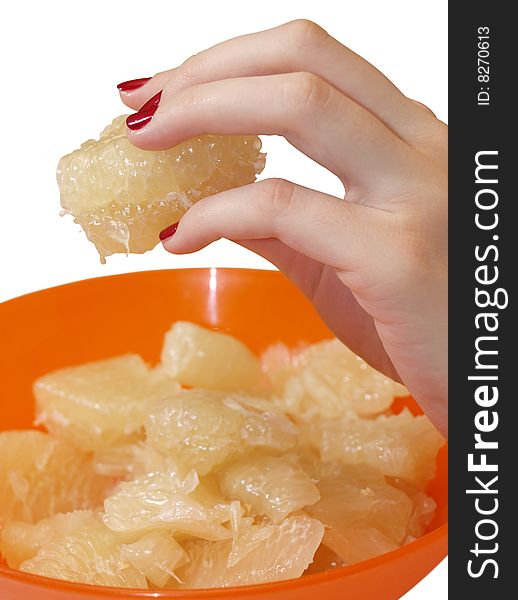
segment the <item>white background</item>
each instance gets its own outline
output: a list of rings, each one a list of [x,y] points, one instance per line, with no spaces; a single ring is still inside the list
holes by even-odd
[[[125,112],[115,87],[119,81],[146,76],[177,65],[191,54],[227,38],[276,25],[295,18],[310,18],[325,27],[330,33],[376,65],[409,96],[425,103],[442,119],[447,121],[447,0],[363,0],[347,1],[329,0],[285,2],[278,0],[200,2],[93,0],[87,2],[20,0],[3,5],[0,50],[2,60],[0,106],[1,135],[0,156],[1,179],[0,234],[0,301],[34,290],[78,279],[138,270],[198,266],[244,266],[269,269],[269,263],[224,240],[195,255],[174,258],[159,247],[143,256],[113,257],[101,267],[95,250],[69,218],[59,218],[59,196],[55,181],[55,168],[59,158],[99,132],[115,115]],[[277,138],[268,138],[263,145],[270,156],[263,177],[280,176],[329,193],[342,194],[338,180]],[[406,600],[435,600],[447,598],[445,562],[406,596]]]

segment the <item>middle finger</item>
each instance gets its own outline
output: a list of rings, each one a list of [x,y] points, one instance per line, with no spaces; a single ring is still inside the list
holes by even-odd
[[[142,149],[157,150],[169,148],[187,139],[204,134],[276,134],[285,136],[294,146],[338,176],[346,186],[356,185],[370,189],[380,180],[389,177],[398,178],[413,158],[412,149],[367,110],[313,74],[307,73],[290,74],[223,80],[191,87],[177,94],[165,90],[155,115],[142,129],[128,130],[129,141]]]

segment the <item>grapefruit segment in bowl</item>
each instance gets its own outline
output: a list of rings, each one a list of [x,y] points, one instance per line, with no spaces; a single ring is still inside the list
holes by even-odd
[[[164,588],[171,578],[175,578],[175,570],[187,561],[187,555],[178,542],[166,531],[159,530],[148,533],[131,544],[124,544],[120,546],[121,553],[128,563],[145,577],[150,582],[158,588]]]
[[[35,523],[29,523],[21,521],[12,521],[7,523],[0,533],[0,553],[5,559],[8,565],[18,569],[22,562],[34,557],[42,547],[50,543],[56,539],[69,533],[76,532],[94,527],[98,523],[98,518],[92,510],[79,510],[68,513],[59,513]]]
[[[34,430],[0,431],[0,526],[11,521],[22,521],[33,523],[57,513],[100,506],[105,495],[114,483],[110,480],[96,475],[92,469],[90,457],[73,446],[44,432]]]
[[[99,523],[90,528],[77,531],[57,538],[40,549],[36,556],[25,561],[20,566],[20,570],[24,572],[62,580],[89,584],[127,588],[147,588],[147,582],[145,576],[129,564],[119,548],[119,540],[115,534]]]
[[[112,495],[108,496],[104,504],[103,521],[110,530],[117,532],[146,533],[155,529],[164,529],[177,533],[186,534],[210,540],[217,540],[231,537],[231,532],[221,525],[230,519],[230,507],[226,504],[212,504],[205,502],[205,498],[200,498],[194,493],[200,481],[192,470],[183,480],[174,472],[157,472],[125,482],[120,483]]]
[[[210,330],[191,323],[183,322],[176,322],[166,334],[161,354],[164,371],[184,385],[224,391],[257,391],[261,389],[262,375],[261,368],[258,358],[241,342],[234,337],[221,332]]]
[[[426,493],[442,440],[426,418],[406,411],[391,415],[385,387],[400,389],[360,366],[361,375],[352,377],[343,360],[361,364],[333,341],[305,347],[303,360],[297,351],[287,350],[287,363],[271,362],[267,368],[237,339],[181,321],[165,339],[166,359],[152,367],[136,355],[126,355],[62,369],[38,377],[35,387],[39,420],[50,432],[33,431],[0,433],[0,521],[1,525],[0,551],[5,562],[25,573],[95,585],[156,590],[242,586],[297,578],[308,572],[351,565],[403,547],[424,534],[435,512],[435,503]],[[298,411],[286,401],[295,388],[283,384],[288,380],[304,383]],[[219,356],[233,357],[233,370],[218,367]],[[339,369],[346,369],[347,381],[339,380]],[[278,357],[278,347],[264,355]],[[343,402],[343,410],[337,413],[338,400]],[[365,395],[369,388],[378,396]]]
[[[244,396],[200,389],[183,390],[164,401],[151,412],[146,422],[146,440],[149,445],[165,455],[170,454],[181,464],[188,468],[195,468],[200,475],[206,474],[217,467],[240,456],[251,448],[263,448],[273,451],[285,451],[296,445],[296,430],[290,420],[272,405]]]
[[[404,539],[412,512],[412,502],[405,493],[387,483],[381,472],[364,465],[353,465],[330,470],[326,473],[325,468],[317,483],[320,499],[315,503],[307,507],[308,514],[320,520],[330,529],[351,529],[374,528],[379,530],[396,545],[400,545]]]
[[[94,451],[136,439],[142,434],[145,420],[150,410],[162,400],[178,391],[181,385],[158,369],[151,369],[139,355],[130,354],[58,370],[38,379],[33,386],[37,407],[37,422],[45,426],[49,431],[86,451]]]
[[[396,415],[381,415],[374,419],[324,419],[312,424],[305,424],[305,438],[320,454],[321,459],[325,461],[338,461],[344,464],[366,464],[378,469],[385,475],[409,480],[422,489],[435,474],[435,457],[445,441],[425,415],[413,416],[407,408]]]
[[[324,528],[320,522],[304,515],[288,517],[276,525],[267,525],[269,535],[252,550],[243,556],[241,560],[232,566],[228,567],[228,560],[232,550],[232,541],[213,542],[193,541],[185,546],[190,560],[178,574],[186,587],[205,588],[237,586],[289,579],[299,577],[311,563],[324,534]]]
[[[303,469],[292,461],[281,457],[267,456],[255,456],[242,459],[225,467],[219,476],[220,485],[223,492],[227,497],[238,500],[251,506],[255,514],[265,515],[274,523],[281,520],[290,514],[316,502],[321,498],[317,487]]]
[[[291,349],[280,343],[272,345],[262,354],[262,367],[272,383],[276,396],[276,400],[286,412],[298,418],[309,419],[316,416],[330,419],[352,416],[370,417],[382,413],[390,407],[395,396],[408,396],[407,390],[401,385],[374,369],[337,339],[332,339],[297,349]]]

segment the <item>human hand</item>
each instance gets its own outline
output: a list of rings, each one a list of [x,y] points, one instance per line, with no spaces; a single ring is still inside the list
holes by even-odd
[[[135,110],[154,97],[144,110],[128,118],[128,139],[140,148],[154,150],[168,148],[186,139],[203,134],[278,134],[339,177],[346,190],[344,200],[279,179],[268,179],[202,199],[186,212],[175,234],[162,241],[167,250],[176,254],[195,252],[222,236],[235,241],[270,260],[306,294],[335,335],[374,367],[404,383],[439,430],[447,433],[447,127],[422,105],[406,97],[376,69],[310,21],[299,20],[274,29],[229,40],[192,57],[176,69],[160,73],[136,89],[120,93],[123,101]]]

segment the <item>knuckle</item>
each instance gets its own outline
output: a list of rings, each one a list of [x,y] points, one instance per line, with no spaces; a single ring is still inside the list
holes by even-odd
[[[434,112],[427,106],[419,101],[412,99],[411,98],[411,102],[423,112],[436,119],[437,118]]]
[[[287,96],[288,104],[295,112],[304,114],[317,112],[324,108],[330,96],[331,90],[329,85],[313,73],[305,72],[299,72],[291,75],[288,79],[286,94]]]
[[[200,55],[196,54],[188,58],[180,65],[176,71],[176,78],[188,85],[192,84],[202,79],[205,68],[205,64]]]
[[[407,215],[401,219],[399,240],[397,245],[398,251],[398,262],[402,275],[408,279],[417,280],[435,271],[438,265],[442,265],[447,256],[447,225],[440,214],[434,214],[427,210],[425,214],[419,214]]]
[[[262,215],[269,219],[275,219],[284,215],[290,210],[293,200],[295,188],[294,184],[281,178],[264,180],[265,193],[260,196],[260,200],[258,207]]]
[[[310,20],[304,19],[297,19],[287,24],[291,42],[298,49],[313,49],[323,43],[330,35],[321,27]]]

